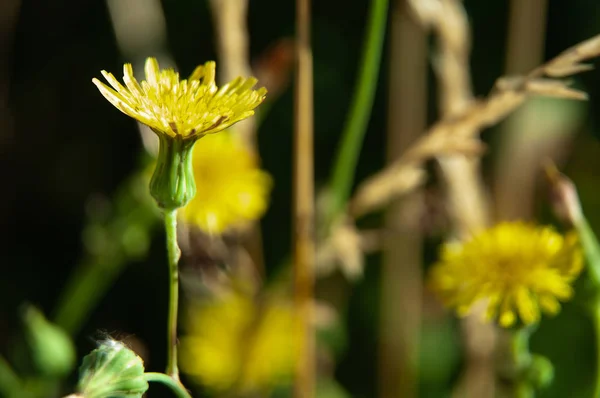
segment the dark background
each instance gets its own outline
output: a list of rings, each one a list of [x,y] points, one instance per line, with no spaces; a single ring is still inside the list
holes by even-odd
[[[81,237],[87,199],[98,193],[110,196],[136,166],[137,155],[142,149],[135,122],[112,109],[90,81],[103,69],[118,72],[126,60],[119,53],[104,1],[58,0],[22,0],[14,17],[8,11],[16,0],[4,0],[0,8],[0,77],[0,227],[3,233],[0,242],[0,352],[7,352],[11,336],[18,334],[18,307],[24,302],[32,302],[50,314],[65,280],[82,255]],[[361,48],[368,2],[345,0],[313,1],[316,179],[318,188],[326,181],[351,97]],[[158,371],[164,362],[162,325],[166,311],[166,271],[161,233],[155,234],[149,258],[131,264],[111,288],[77,339],[80,356],[93,346],[91,340],[97,329],[137,336],[146,343],[152,354],[147,368]],[[277,100],[261,126],[258,137],[264,167],[273,175],[275,182],[271,205],[263,221],[266,263],[270,273],[286,258],[290,247],[290,232],[292,112],[293,89],[289,87]],[[378,258],[372,257],[364,278],[351,292],[346,352],[342,353],[336,376],[354,397],[374,397],[376,385]],[[594,370],[591,327],[578,309],[570,305],[555,319],[546,320],[532,342],[533,349],[549,356],[556,366],[558,388],[546,396],[576,396],[569,393],[589,384]],[[164,0],[163,5],[167,23],[169,48],[183,75],[191,72],[195,65],[216,57],[213,28],[207,2],[200,0]],[[503,69],[508,6],[506,1],[465,1],[473,29],[472,70],[476,94],[485,96]],[[594,225],[600,226],[599,198],[600,150],[596,140],[600,73],[593,71],[576,78],[579,85],[590,94],[589,112],[570,157],[567,172],[578,182],[585,208]],[[568,47],[600,32],[600,2],[593,0],[550,0],[545,54],[548,58]],[[256,57],[277,40],[294,34],[294,1],[252,0],[248,11],[252,57]],[[388,65],[385,53],[374,108],[357,172],[357,182],[383,166]],[[431,120],[435,120],[435,103],[431,103]],[[484,140],[493,136],[493,131],[484,133]],[[432,243],[428,259],[436,254]]]

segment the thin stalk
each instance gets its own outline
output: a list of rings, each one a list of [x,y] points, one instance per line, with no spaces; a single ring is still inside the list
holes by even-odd
[[[355,173],[354,173],[371,113],[378,80],[383,45],[386,29],[388,0],[371,0],[368,22],[358,77],[351,105],[342,135],[342,140],[334,164],[330,184],[330,202],[324,226],[327,229],[343,209],[350,195]]]
[[[312,51],[310,43],[310,0],[296,0],[297,62],[295,85],[294,172],[294,280],[298,345],[299,356],[296,362],[294,392],[294,398],[312,398],[315,394],[315,337],[313,327],[313,310],[315,249],[314,234],[314,183],[313,122],[313,88]]]
[[[586,268],[587,269],[588,277],[598,291],[600,288],[600,247],[596,236],[585,217],[582,217],[577,220],[575,224],[588,265]]]
[[[181,398],[190,398],[192,397],[185,388],[180,382],[165,374],[161,373],[149,372],[144,373],[144,378],[149,382],[158,382],[163,384],[171,389],[175,393],[176,397]]]
[[[217,51],[220,69],[218,75],[222,85],[240,76],[248,76],[252,74],[249,52],[249,33],[247,22],[248,0],[210,0],[217,40]],[[264,278],[265,272],[262,234],[260,223],[256,222],[250,226],[250,230],[242,236],[242,244],[252,260],[253,265],[260,276]],[[241,138],[245,145],[259,157],[256,133],[260,122],[258,116],[264,113],[265,104],[261,104],[261,109],[255,116],[237,124],[232,131]],[[233,266],[238,266],[246,262],[239,261]],[[244,258],[240,254],[233,257],[237,259]],[[233,248],[238,251],[243,248]]]
[[[594,393],[593,397],[600,397],[600,296],[598,292],[600,291],[600,246],[593,230],[584,216],[580,215],[576,219],[574,224],[579,236],[586,260],[587,264],[586,271],[587,275],[588,287],[591,295],[587,302],[587,308],[592,319],[596,340],[596,378],[594,386]]]
[[[532,358],[529,348],[530,331],[525,329],[519,329],[511,333],[511,345],[510,347],[514,369],[516,372],[521,372],[523,368],[530,366]],[[535,395],[535,391],[532,385],[523,377],[519,377],[513,385],[513,396],[520,398],[532,397]]]
[[[533,330],[529,328],[520,328],[515,330],[505,331],[503,337],[504,341],[500,345],[498,354],[500,361],[500,365],[498,374],[499,380],[504,389],[499,392],[504,392],[504,396],[515,398],[530,398],[535,396],[535,388],[525,375],[532,362],[532,355],[529,350],[529,342],[531,334]]]
[[[513,114],[503,123],[501,132],[497,133],[499,151],[496,161],[496,177],[494,182],[496,214],[499,220],[529,220],[533,217],[535,189],[539,170],[538,166],[541,160],[547,158],[554,158],[563,146],[553,143],[557,139],[557,133],[553,134],[543,122],[544,118],[543,114],[532,115],[532,108],[524,107]],[[522,75],[533,69],[543,61],[548,0],[511,0],[506,55],[505,76]],[[574,129],[562,127],[567,134]],[[564,134],[558,134],[562,139]]]
[[[177,241],[177,209],[173,210],[165,210],[164,214],[169,268],[169,302],[168,325],[167,331],[168,335],[167,362],[166,373],[176,381],[179,382],[179,374],[177,362],[177,336],[178,304],[178,284],[179,280],[178,267],[178,263],[181,253]]]
[[[423,236],[420,226],[420,217],[408,215],[419,213],[423,202],[423,191],[418,189],[390,205],[387,211],[381,275],[379,346],[379,397],[418,398],[418,362],[422,311],[422,264]],[[390,7],[390,63],[388,95],[387,158],[390,165],[403,155],[426,127],[427,93],[427,43],[424,31],[413,19],[404,2],[398,2]]]

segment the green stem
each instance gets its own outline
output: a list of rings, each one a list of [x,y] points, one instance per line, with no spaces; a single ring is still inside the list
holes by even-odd
[[[514,369],[519,374],[513,387],[514,388],[513,395],[516,398],[526,398],[535,396],[535,391],[528,381],[520,374],[531,365],[532,356],[529,350],[529,343],[531,332],[531,330],[524,328],[520,328],[512,333],[511,347]]]
[[[376,90],[382,51],[386,28],[388,4],[388,0],[371,0],[370,12],[364,45],[359,75],[351,106],[342,136],[342,140],[336,158],[330,183],[331,193],[329,206],[324,225],[327,229],[343,209],[350,195],[356,166],[371,113]]]
[[[575,224],[585,256],[587,264],[587,276],[589,295],[587,299],[587,303],[593,323],[596,340],[596,377],[593,397],[600,397],[600,246],[595,235],[586,218],[582,216],[576,220]]]
[[[525,376],[531,365],[532,361],[532,355],[529,350],[529,341],[532,330],[528,328],[518,328],[520,329],[504,331],[503,342],[500,346],[498,376],[500,391],[500,395],[515,398],[529,398],[535,396],[535,389]]]
[[[166,373],[179,383],[179,375],[177,363],[177,343],[178,283],[179,276],[178,271],[178,262],[181,254],[177,241],[177,209],[164,211],[167,244],[167,248],[169,267],[169,303],[168,326],[168,353]]]
[[[163,384],[171,389],[175,394],[179,398],[192,398],[191,396],[185,388],[179,381],[174,379],[168,375],[161,373],[148,372],[144,374],[145,379],[149,382],[158,382]]]
[[[595,235],[586,218],[582,216],[581,218],[576,221],[575,226],[577,230],[585,256],[588,265],[587,268],[588,277],[597,289],[595,290],[600,290],[600,246]]]
[[[596,300],[589,308],[593,323],[594,330],[596,342],[596,366],[594,392],[593,397],[595,398],[600,397],[600,300],[596,299]]]

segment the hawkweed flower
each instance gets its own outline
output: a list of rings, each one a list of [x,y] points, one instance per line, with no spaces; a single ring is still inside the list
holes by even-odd
[[[518,317],[523,324],[527,325],[539,322],[541,311],[550,314],[556,314],[560,308],[559,301],[568,300],[573,294],[572,282],[576,279],[582,268],[582,255],[576,236],[573,232],[563,236],[550,227],[538,227],[520,222],[503,223],[482,232],[466,242],[446,244],[442,249],[440,261],[432,267],[430,278],[431,287],[449,307],[455,308],[460,316],[467,315],[475,303],[483,300],[487,300],[485,316],[486,320],[496,320],[502,327],[509,327],[515,324]]]
[[[197,145],[193,151],[193,166],[195,181],[198,191],[195,197],[182,209],[181,214],[183,220],[210,234],[219,234],[230,228],[239,226],[259,218],[264,214],[268,204],[268,197],[272,183],[270,176],[258,167],[258,159],[245,145],[232,134],[225,132],[204,138],[201,145]]]
[[[231,293],[226,296],[199,306],[191,310],[187,321],[187,334],[181,340],[182,347],[180,364],[183,371],[202,385],[217,392],[234,392],[241,393],[264,392],[290,381],[292,377],[296,353],[293,308],[288,302],[273,300],[268,300],[260,305],[248,295],[237,293]]]
[[[239,77],[221,87],[217,87],[215,80],[215,62],[209,62],[197,67],[188,79],[180,80],[179,74],[173,69],[160,69],[156,58],[147,58],[145,65],[146,80],[138,82],[134,76],[131,64],[124,64],[124,87],[111,73],[101,71],[110,87],[96,79],[92,81],[108,101],[125,114],[149,126],[159,136],[159,151],[157,164],[150,185],[150,191],[160,207],[171,210],[184,206],[195,194],[196,189],[193,176],[191,152],[195,142],[200,138],[208,134],[216,133],[254,114],[254,109],[265,99],[266,89],[252,90],[258,80],[254,78],[245,78]]]

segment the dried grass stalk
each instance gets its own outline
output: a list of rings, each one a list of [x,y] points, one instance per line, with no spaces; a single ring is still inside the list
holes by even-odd
[[[316,349],[313,306],[314,296],[315,238],[314,227],[314,189],[313,114],[313,65],[310,35],[310,20],[311,0],[296,0],[297,56],[297,64],[295,84],[294,173],[294,282],[298,339],[298,357],[296,365],[294,391],[293,398],[315,398],[316,384],[315,366],[316,362]]]
[[[394,163],[365,181],[359,186],[351,203],[350,212],[355,218],[380,209],[391,201],[407,193],[425,181],[423,163],[429,159],[455,153],[470,155],[478,154],[483,147],[478,135],[482,129],[497,124],[523,103],[529,96],[536,95],[558,98],[582,100],[587,99],[587,93],[571,88],[568,80],[549,79],[544,77],[565,77],[582,71],[589,70],[590,66],[580,62],[600,55],[600,34],[567,50],[545,64],[535,69],[525,76],[505,77],[498,79],[493,89],[486,99],[472,102],[460,112],[445,117],[434,125],[409,149]]]
[[[222,81],[227,82],[232,80],[239,76],[248,76],[252,75],[249,57],[249,43],[247,21],[248,0],[211,0],[210,4],[215,25],[217,41],[217,49],[219,56],[219,77]],[[253,117],[235,125],[235,131],[249,148],[256,148],[255,127],[255,121]]]

